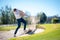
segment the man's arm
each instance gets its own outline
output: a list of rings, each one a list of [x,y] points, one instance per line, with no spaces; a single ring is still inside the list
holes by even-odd
[[[22,11],[20,9],[20,14],[21,16],[25,16],[26,14]]]

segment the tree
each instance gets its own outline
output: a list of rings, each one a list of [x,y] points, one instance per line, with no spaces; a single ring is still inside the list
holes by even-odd
[[[38,25],[40,22],[40,15],[42,14],[38,13],[37,14],[36,18]]]
[[[41,14],[39,12],[37,15],[37,19],[40,19]]]
[[[46,22],[47,18],[46,14],[44,12],[40,12],[37,16],[40,20],[41,21],[37,22],[42,24]]]
[[[43,11],[40,17],[40,23],[45,23],[47,19],[47,17],[45,13]]]
[[[1,16],[0,14],[1,18],[1,23],[4,24],[11,24],[16,22],[15,16],[14,15],[12,11],[12,8],[11,7],[5,6],[5,8],[0,9]]]
[[[51,22],[54,23],[59,23],[60,21],[58,18],[52,18]]]
[[[10,19],[9,17],[10,21],[10,24],[15,23],[16,23],[16,19],[12,11],[10,13]]]
[[[6,20],[6,24],[10,23],[9,22],[9,16],[10,10],[8,9],[10,9],[7,5],[5,8],[5,12],[6,16],[5,14]]]
[[[4,8],[0,9],[1,11],[1,17],[2,15],[1,20],[2,22],[0,23],[4,24],[6,23],[5,20],[6,20],[5,17],[5,11],[2,9]]]

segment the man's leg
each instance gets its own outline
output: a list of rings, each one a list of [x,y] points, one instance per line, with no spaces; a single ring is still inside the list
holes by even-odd
[[[15,31],[14,33],[14,37],[16,37],[16,34],[21,25],[21,24],[20,20],[17,20],[18,24],[18,26]]]
[[[27,25],[25,20],[22,18],[22,22],[24,23],[24,30],[26,30],[26,25]]]
[[[24,22],[24,30],[26,30],[26,22]]]

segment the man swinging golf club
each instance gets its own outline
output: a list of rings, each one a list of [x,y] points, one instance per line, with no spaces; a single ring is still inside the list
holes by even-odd
[[[21,25],[21,21],[24,25],[24,31],[26,31],[26,22],[23,18],[25,15],[26,14],[22,11],[15,8],[13,10],[15,18],[17,19],[18,26],[15,31],[14,33],[14,37],[16,37],[16,34]]]

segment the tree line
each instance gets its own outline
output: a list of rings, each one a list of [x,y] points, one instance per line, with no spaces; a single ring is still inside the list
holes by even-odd
[[[0,24],[11,24],[16,23],[16,19],[15,18],[11,7],[5,6],[5,8],[2,7],[0,10]]]
[[[3,7],[5,8],[2,7],[0,10],[0,24],[13,24],[17,23],[15,16],[14,16],[12,8],[8,6]],[[49,23],[60,23],[60,18],[56,16],[51,17],[47,17],[45,13],[43,12],[39,12],[41,13],[37,13],[36,17],[37,19],[35,20],[40,20],[36,23],[40,24]],[[27,22],[27,24],[31,24],[31,21],[28,21],[31,19],[29,19],[31,15],[29,13],[28,11],[25,13],[30,15],[27,17],[24,17],[24,18]]]
[[[13,9],[11,7],[7,6],[3,7],[0,9],[0,24],[13,24],[17,23],[16,19],[13,13]],[[30,13],[28,11],[24,12],[29,15],[27,17],[23,17],[27,22],[27,24],[30,24],[29,20],[30,16],[31,15],[27,13]]]
[[[41,12],[37,14],[37,17],[39,21],[38,20],[38,24],[50,23],[60,23],[60,17],[59,17],[56,15],[48,17],[46,15],[44,12]]]

